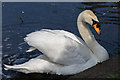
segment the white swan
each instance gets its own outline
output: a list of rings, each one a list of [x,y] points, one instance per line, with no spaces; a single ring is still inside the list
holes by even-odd
[[[37,49],[43,53],[43,55],[41,55],[36,58],[34,58],[25,63],[18,65],[11,66],[7,65],[5,65],[6,67],[6,69],[8,69],[25,73],[47,73],[56,74],[61,75],[59,74],[66,75],[70,75],[78,73],[83,71],[91,67],[96,65],[98,62],[102,62],[110,58],[107,52],[96,40],[90,30],[88,26],[88,24],[89,24],[94,27],[98,34],[100,34],[99,28],[99,22],[97,18],[94,13],[90,10],[85,10],[78,16],[77,23],[78,28],[81,35],[84,40],[85,41],[83,41],[75,35],[69,32],[62,30],[53,30],[43,29],[39,31],[28,34],[25,40],[32,48],[31,48],[26,52],[29,52],[35,49]]]

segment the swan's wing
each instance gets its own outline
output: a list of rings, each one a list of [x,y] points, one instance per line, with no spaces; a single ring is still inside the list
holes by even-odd
[[[77,41],[72,38],[65,35],[63,35],[63,33],[59,31],[53,30],[40,30],[42,31],[37,31],[27,35],[27,38],[26,36],[25,41],[31,46],[36,48],[40,51],[46,56],[48,57],[50,61],[55,62],[61,64],[67,65],[77,63],[81,64],[86,63],[86,60],[87,62],[90,58],[90,54],[89,54],[90,52],[88,48],[81,43]]]
[[[81,39],[75,35],[69,32],[62,30],[53,30],[45,29],[40,30],[42,31],[46,31],[54,34],[61,35],[68,37],[74,40],[82,45],[86,46],[87,47],[86,43]],[[37,48],[31,47],[25,52],[30,52],[36,49]]]
[[[53,30],[45,29],[40,30],[42,31],[46,31],[54,34],[61,35],[68,37],[74,40],[82,45],[86,46],[87,47],[86,43],[81,39],[75,35],[69,32],[62,30]],[[36,49],[37,48],[31,47],[25,52],[30,52]]]

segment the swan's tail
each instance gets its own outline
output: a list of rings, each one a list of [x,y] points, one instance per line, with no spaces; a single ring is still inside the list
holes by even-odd
[[[19,65],[12,66],[8,65],[5,65],[4,63],[5,68],[3,69],[8,70],[10,70],[22,72],[28,74],[26,73],[30,73],[29,69],[27,67],[23,67]]]
[[[26,73],[27,74],[27,73],[38,73],[39,72],[39,73],[42,73],[47,71],[49,71],[49,66],[50,68],[53,68],[51,67],[53,64],[51,63],[50,62],[43,59],[40,59],[44,57],[42,55],[36,58],[30,60],[22,64],[19,64],[19,65],[14,65],[14,66],[6,65],[5,63],[4,66],[6,67],[4,68],[5,70],[14,70],[14,71],[22,72],[22,73]],[[50,65],[51,65],[51,66]]]

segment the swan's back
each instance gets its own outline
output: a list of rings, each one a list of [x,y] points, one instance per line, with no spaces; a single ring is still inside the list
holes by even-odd
[[[65,36],[70,38],[83,45],[87,45],[84,43],[84,41],[82,41],[80,38],[73,34],[72,33],[63,30],[50,30],[50,29],[43,29],[39,31],[33,32],[27,35],[27,36],[35,35],[35,34],[38,34],[39,35],[39,33],[43,32],[43,35],[47,36],[45,33],[52,33],[58,36],[64,36],[65,37]],[[48,36],[49,36],[49,35]]]

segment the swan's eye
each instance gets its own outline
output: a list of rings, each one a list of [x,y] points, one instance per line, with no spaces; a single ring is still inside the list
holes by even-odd
[[[100,26],[100,23],[92,19],[93,23],[92,25],[95,25],[96,23],[96,27],[99,28],[100,28],[101,24]]]

